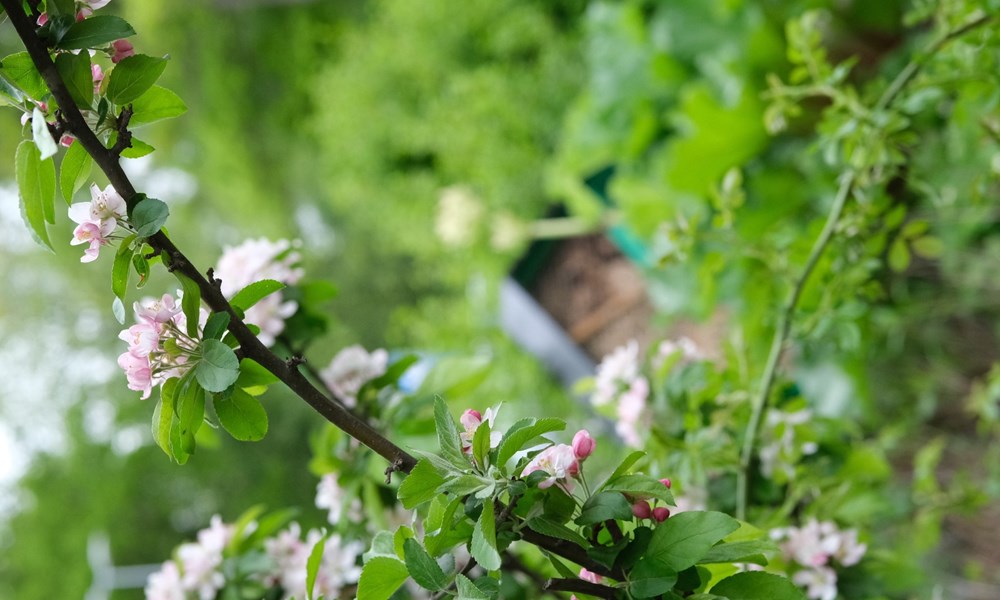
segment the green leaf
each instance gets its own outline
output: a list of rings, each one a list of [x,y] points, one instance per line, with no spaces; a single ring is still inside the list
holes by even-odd
[[[94,92],[94,84],[89,53],[85,52],[74,53],[60,53],[56,56],[55,65],[73,100],[80,107],[86,109],[91,108]]]
[[[628,519],[632,517],[631,505],[621,493],[604,491],[593,495],[583,504],[580,516],[574,521],[580,525],[589,525],[609,520]]]
[[[21,90],[12,84],[2,70],[0,70],[0,100],[4,100],[12,106],[22,106],[25,97]]]
[[[398,499],[406,509],[411,509],[433,499],[437,494],[438,487],[444,483],[444,479],[433,466],[430,462],[424,459],[420,459],[412,470],[403,481],[398,490]]]
[[[217,339],[206,338],[199,345],[200,358],[195,369],[195,376],[203,388],[210,392],[222,392],[235,383],[239,376],[239,360],[232,349]]]
[[[205,405],[205,391],[199,384],[197,380],[188,374],[179,382],[176,397],[175,412],[179,421],[179,429],[178,433],[183,451],[187,454],[193,454],[195,450],[195,435],[203,422]]]
[[[69,147],[62,160],[60,167],[59,183],[62,194],[67,204],[71,203],[74,195],[89,179],[93,164],[93,160],[80,143],[74,143]]]
[[[55,174],[53,161],[41,161],[39,150],[33,142],[25,140],[16,149],[16,178],[20,193],[22,215],[38,242],[52,250],[45,224],[46,215],[54,212]]]
[[[230,315],[227,313],[214,312],[208,317],[203,333],[204,339],[212,339],[219,340],[225,332],[230,322]]]
[[[483,503],[483,508],[474,528],[470,548],[470,553],[480,566],[489,571],[498,570],[502,564],[496,543],[496,535],[494,505],[492,500],[488,500]]]
[[[200,317],[200,304],[201,292],[196,282],[178,271],[173,272],[181,284],[183,294],[181,299],[182,311],[185,316],[186,322],[186,332],[189,337],[197,337]]]
[[[134,137],[132,137],[130,141],[130,146],[124,149],[121,153],[121,157],[132,159],[140,158],[148,155],[155,151],[154,147],[147,143]],[[114,134],[112,137],[117,138]],[[113,143],[110,144],[113,148]]]
[[[777,544],[769,540],[752,540],[724,543],[714,546],[699,560],[697,564],[728,563],[754,563],[764,566],[768,564],[764,553],[778,552]]]
[[[567,527],[564,525],[544,516],[533,518],[527,522],[527,526],[531,529],[537,532],[548,536],[570,541],[584,548],[588,548],[590,544],[586,539],[576,531]]]
[[[714,595],[722,596],[730,600],[805,600],[805,594],[788,579],[774,574],[759,571],[755,572],[743,572],[724,579],[709,590]]]
[[[143,198],[133,209],[130,217],[131,223],[139,238],[147,238],[158,232],[163,226],[169,215],[169,210],[166,204],[160,200],[153,198]]]
[[[234,439],[241,441],[258,441],[264,438],[268,429],[268,418],[265,410],[258,400],[241,389],[236,388],[228,398],[223,398],[219,395],[214,397],[214,406],[221,425]]]
[[[259,364],[251,359],[245,358],[240,361],[240,375],[236,383],[236,387],[242,389],[249,394],[253,396],[257,396],[263,394],[267,387],[279,380],[276,376]]]
[[[661,500],[674,506],[674,500],[670,490],[657,479],[646,475],[638,474],[629,474],[620,476],[607,482],[604,487],[604,491],[617,491],[632,496],[646,498],[653,498]]]
[[[455,579],[457,595],[456,600],[490,600],[491,597],[474,584],[469,578],[462,574],[458,574]]]
[[[119,324],[124,324],[125,320],[125,310],[123,302],[121,298],[115,297],[112,304],[112,311],[114,316]]]
[[[49,95],[49,91],[43,79],[35,67],[30,55],[26,52],[20,52],[6,57],[0,61],[0,70],[6,78],[31,98],[37,101],[41,101]]]
[[[390,557],[377,556],[372,558],[364,564],[358,584],[357,595],[357,600],[388,600],[408,577],[408,572],[405,564],[401,561]]]
[[[890,248],[888,259],[890,268],[896,272],[902,272],[909,266],[910,260],[910,253],[905,241],[903,238],[899,237],[893,243]]]
[[[172,457],[170,446],[170,434],[171,424],[175,414],[174,401],[177,386],[179,378],[173,377],[166,380],[160,387],[160,399],[154,410],[152,421],[152,432],[153,438],[159,447],[166,453],[168,457]]]
[[[476,430],[473,437],[472,449],[474,458],[483,469],[487,469],[487,459],[490,451],[491,433],[490,425],[487,421],[483,421]]]
[[[232,297],[230,304],[234,307],[244,311],[250,308],[265,297],[286,287],[284,283],[270,279],[266,279],[249,284],[243,288]]]
[[[632,452],[624,459],[610,476],[607,481],[610,482],[621,476],[626,474],[631,467],[647,454],[643,451],[636,450]],[[603,489],[603,484],[600,488]]]
[[[463,496],[476,493],[494,483],[492,479],[485,479],[477,475],[470,473],[465,473],[448,479],[443,485],[438,488],[438,492],[449,492],[457,496]]]
[[[148,90],[132,102],[133,113],[129,122],[130,126],[139,126],[165,119],[173,118],[184,114],[188,109],[179,96],[169,89],[154,85]]]
[[[31,121],[33,140],[40,152],[40,157],[43,161],[55,155],[58,151],[58,145],[53,139],[44,115],[37,106],[33,109]],[[54,224],[54,212],[52,219],[46,219]]]
[[[520,450],[531,440],[545,433],[564,430],[566,425],[563,420],[551,418],[536,419],[528,418],[520,420],[508,429],[498,445],[497,458],[497,465],[503,467],[514,454]]]
[[[939,258],[944,253],[944,244],[939,238],[929,235],[912,240],[912,246],[915,253],[924,258],[931,259]]]
[[[307,600],[313,600],[313,591],[321,563],[328,535],[324,534],[316,543],[311,550],[310,555],[307,561],[307,569],[306,594]]]
[[[127,104],[137,99],[151,89],[166,67],[166,59],[137,54],[121,60],[110,73],[106,91],[106,95],[110,101],[120,106]]]
[[[432,558],[416,539],[409,538],[404,541],[404,555],[406,567],[410,575],[416,583],[425,589],[432,591],[442,591],[446,589],[450,582],[449,578],[443,571],[436,561]]]
[[[434,412],[436,428],[442,456],[463,471],[469,467],[469,461],[462,451],[458,429],[443,398],[439,396],[435,398]]]
[[[436,363],[421,384],[417,394],[437,394],[445,397],[458,396],[469,393],[481,384],[488,374],[491,363],[489,357],[447,357]]]
[[[677,514],[656,527],[644,557],[638,562],[632,572],[633,586],[639,584],[637,591],[630,587],[632,594],[641,597],[648,597],[664,593],[673,586],[677,573],[694,565],[706,555],[713,546],[727,535],[739,528],[739,522],[723,513],[698,511]]]
[[[108,44],[114,41],[134,35],[135,31],[125,20],[115,16],[105,15],[95,15],[74,24],[69,29],[58,43],[56,48],[68,50],[94,48]]]
[[[139,279],[136,285],[137,288],[142,288],[149,281],[150,267],[149,262],[140,250],[132,255],[132,262]]]
[[[124,300],[127,288],[132,263],[133,251],[131,243],[135,235],[131,235],[120,244],[115,256],[112,272],[112,291],[117,298]]]

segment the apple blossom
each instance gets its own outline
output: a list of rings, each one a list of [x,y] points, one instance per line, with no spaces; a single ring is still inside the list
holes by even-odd
[[[103,191],[95,184],[91,184],[90,189],[92,199],[89,208],[90,218],[95,221],[100,220],[113,220],[120,221],[126,218],[127,212],[127,204],[120,194],[110,184]]]
[[[806,596],[812,600],[836,600],[837,596],[837,577],[836,573],[833,569],[826,567],[817,567],[819,568],[806,569],[796,572],[792,577],[792,581],[799,586],[806,587]]]
[[[113,51],[111,59],[113,63],[117,64],[124,59],[133,56],[135,53],[133,45],[126,40],[121,39],[112,43],[111,46]]]
[[[140,320],[152,323],[158,323],[162,324],[170,321],[176,316],[181,313],[181,307],[170,294],[164,294],[160,300],[156,300],[148,299],[142,303],[138,302],[134,303],[134,311],[136,315]]]
[[[388,352],[383,349],[377,349],[369,354],[361,345],[352,345],[343,349],[334,357],[326,368],[320,372],[321,380],[349,407],[354,407],[357,401],[356,394],[367,381],[378,377],[386,372],[388,360]]]
[[[590,571],[585,568],[581,568],[579,574],[579,578],[585,581],[593,583],[601,583],[603,579],[599,575]]]
[[[557,444],[547,448],[534,457],[522,470],[521,477],[526,477],[536,471],[542,471],[550,476],[538,482],[538,488],[545,489],[558,482],[562,482],[567,491],[572,491],[572,482],[568,479],[575,476],[579,473],[579,463],[571,446],[564,444]]]
[[[615,402],[616,422],[616,432],[628,446],[639,447],[643,444],[639,429],[646,405],[646,401],[649,394],[649,382],[639,373],[639,351],[637,342],[633,339],[627,344],[617,348],[605,357],[597,367],[595,379],[595,391],[590,401],[597,407]]]
[[[490,448],[496,448],[499,444],[503,436],[502,432],[494,431],[494,421],[499,409],[499,405],[496,408],[487,408],[485,417],[478,411],[474,409],[467,409],[462,415],[459,420],[464,429],[460,434],[463,452],[468,453],[472,452],[472,444],[476,432],[483,421],[487,422],[490,428]]]
[[[131,352],[125,352],[119,356],[118,361],[119,366],[125,371],[128,387],[130,390],[143,392],[142,399],[147,399],[151,392],[153,385],[153,376],[152,369],[149,358],[137,356]]]
[[[662,522],[666,520],[670,516],[670,512],[669,508],[660,506],[652,509],[652,515],[654,519],[658,522]]]
[[[596,446],[596,442],[587,430],[579,430],[574,436],[572,443],[572,448],[577,459],[581,462],[592,454]]]
[[[163,563],[160,570],[151,574],[148,579],[144,590],[146,600],[185,600],[186,595],[182,585],[180,572],[176,563],[171,560]]]
[[[341,522],[347,498],[344,489],[338,484],[336,473],[328,473],[322,477],[317,486],[317,491],[314,504],[319,508],[328,509],[328,522],[336,526]],[[361,507],[360,500],[356,497],[352,497],[348,509],[348,517],[351,522],[361,521]]]
[[[108,221],[94,222],[88,221],[81,223],[74,229],[73,238],[70,243],[71,245],[90,244],[79,261],[86,263],[94,261],[98,258],[101,247],[111,244],[109,237],[116,228],[118,226],[114,220],[107,220]]]

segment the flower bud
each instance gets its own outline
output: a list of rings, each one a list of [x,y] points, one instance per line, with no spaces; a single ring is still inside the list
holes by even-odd
[[[672,484],[671,485],[671,480],[668,478],[662,478],[664,479],[660,479],[660,481],[666,488],[670,489]]]
[[[47,12],[42,12],[39,16],[36,22],[39,27],[44,26],[46,25],[49,19],[48,18]]]
[[[590,571],[585,568],[581,568],[579,575],[579,579],[593,583],[601,583],[601,577],[597,574]]]
[[[670,510],[665,507],[658,507],[652,510],[653,516],[657,522],[662,522],[666,520],[670,515]]]
[[[572,448],[577,459],[581,461],[590,456],[593,452],[597,443],[586,430],[580,430],[575,435],[572,442]]]
[[[134,48],[132,44],[126,40],[120,39],[111,44],[113,51],[112,62],[116,64],[122,60],[135,54]]]
[[[467,409],[460,418],[460,422],[467,431],[474,432],[482,422],[482,416],[480,412],[474,409]]]
[[[640,519],[647,519],[651,517],[652,512],[649,503],[644,500],[639,500],[632,505],[632,512],[634,516]]]

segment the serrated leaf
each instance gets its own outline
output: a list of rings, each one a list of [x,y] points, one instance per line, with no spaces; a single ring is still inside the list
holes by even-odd
[[[133,250],[131,243],[134,238],[134,235],[123,240],[116,252],[112,270],[112,290],[114,295],[124,301],[129,277],[132,264]]]
[[[31,123],[33,140],[40,152],[40,159],[43,161],[52,157],[58,152],[58,146],[53,139],[44,115],[38,107],[34,107],[32,114]],[[54,223],[54,212],[50,214],[46,212],[46,217],[49,222]]]
[[[805,600],[805,594],[789,580],[778,575],[759,571],[757,572],[743,572],[724,579],[709,590],[714,595],[721,596],[730,600]]]
[[[197,380],[206,391],[213,392],[222,392],[235,383],[239,376],[239,361],[234,351],[217,339],[203,339],[199,346],[200,357],[194,371]]]
[[[646,498],[653,498],[661,500],[672,505],[676,504],[669,489],[658,480],[649,476],[640,474],[630,474],[617,477],[604,484],[604,491],[617,491],[632,496]]]
[[[122,151],[120,156],[123,158],[134,159],[143,157],[148,155],[155,151],[155,148],[149,144],[138,139],[133,136],[130,141],[130,146],[126,148]],[[113,148],[113,143],[111,145]]]
[[[95,15],[76,23],[64,35],[57,45],[58,48],[68,50],[94,48],[108,44],[114,41],[134,35],[135,31],[125,20],[115,16],[107,15]]]
[[[120,106],[127,104],[137,99],[151,89],[166,67],[166,59],[137,54],[120,61],[111,72],[108,79],[106,94],[110,101]]]
[[[401,586],[408,576],[406,565],[401,561],[393,558],[378,556],[372,558],[364,564],[358,584],[357,595],[357,600],[388,600],[397,589]]]
[[[433,499],[438,494],[437,489],[445,480],[428,460],[421,458],[403,481],[398,490],[398,499],[406,509],[411,509]]]
[[[566,425],[564,421],[552,418],[534,419],[521,419],[509,429],[501,439],[497,452],[497,465],[503,467],[512,456],[531,440],[545,433],[564,430]]]
[[[496,533],[494,507],[492,500],[484,502],[480,518],[476,521],[470,546],[470,553],[483,568],[489,571],[498,570],[502,564],[496,543]]]
[[[539,533],[552,537],[565,540],[570,541],[584,548],[588,548],[590,544],[586,539],[576,531],[567,527],[564,525],[546,517],[541,516],[533,518],[527,522],[529,528]]]
[[[52,161],[42,161],[38,149],[33,142],[25,140],[18,146],[15,157],[17,182],[20,193],[22,212],[26,221],[37,240],[51,250],[53,248],[48,236],[45,223],[47,214],[54,213],[55,173]]]
[[[229,303],[233,306],[245,312],[265,297],[286,287],[284,283],[270,279],[266,279],[249,284],[243,288],[233,296]]]
[[[229,397],[224,399],[219,396],[214,396],[214,406],[221,425],[234,439],[241,441],[258,441],[264,438],[268,429],[268,418],[265,410],[258,400],[237,387]]]
[[[55,63],[58,72],[73,100],[80,108],[89,109],[93,101],[94,87],[90,56],[87,52],[74,53],[60,53],[56,56]]]
[[[74,195],[89,179],[93,164],[93,160],[80,143],[74,143],[68,149],[63,158],[60,166],[59,183],[63,198],[69,205]]]
[[[225,332],[230,322],[230,316],[228,313],[214,312],[208,318],[202,335],[206,339],[212,339],[219,340]]]
[[[620,492],[605,491],[593,495],[583,504],[580,516],[574,521],[579,525],[591,525],[609,520],[628,519],[632,516],[631,505]]]
[[[189,337],[197,337],[200,317],[200,304],[201,292],[196,282],[178,271],[173,272],[181,284],[183,295],[181,299],[182,311],[185,316],[186,322],[186,332]]]
[[[43,79],[35,67],[30,55],[26,52],[20,52],[4,57],[0,63],[0,68],[7,79],[34,100],[40,101],[49,95],[49,91]]]
[[[167,205],[163,201],[153,198],[144,198],[136,204],[132,211],[130,219],[131,224],[139,238],[147,238],[158,232],[163,226],[169,215],[169,210]]]
[[[409,574],[418,585],[430,591],[442,591],[446,589],[449,583],[449,579],[438,564],[427,552],[416,539],[408,538],[403,544],[405,563]]]
[[[133,114],[130,120],[130,126],[139,126],[165,119],[173,118],[184,114],[187,110],[186,105],[178,95],[169,89],[154,85],[150,89],[134,100],[132,104]]]
[[[456,600],[490,600],[490,596],[482,590],[463,574],[458,574],[455,579],[457,595]]]
[[[307,567],[306,594],[307,600],[313,600],[313,591],[321,564],[326,542],[328,538],[328,534],[324,534],[316,543],[311,550],[307,563]]]
[[[488,468],[487,459],[490,451],[491,433],[489,422],[483,420],[476,430],[473,437],[472,449],[474,458],[483,469]]]

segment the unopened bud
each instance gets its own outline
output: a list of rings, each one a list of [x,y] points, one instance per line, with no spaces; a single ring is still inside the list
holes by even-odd
[[[657,522],[662,522],[666,520],[670,515],[670,510],[665,507],[658,507],[652,510],[653,516]]]
[[[572,448],[577,459],[582,461],[592,454],[596,445],[596,443],[587,430],[580,430],[575,435],[572,442]]]
[[[647,519],[651,517],[652,512],[649,503],[644,500],[639,500],[632,505],[632,512],[634,516],[640,519]]]

